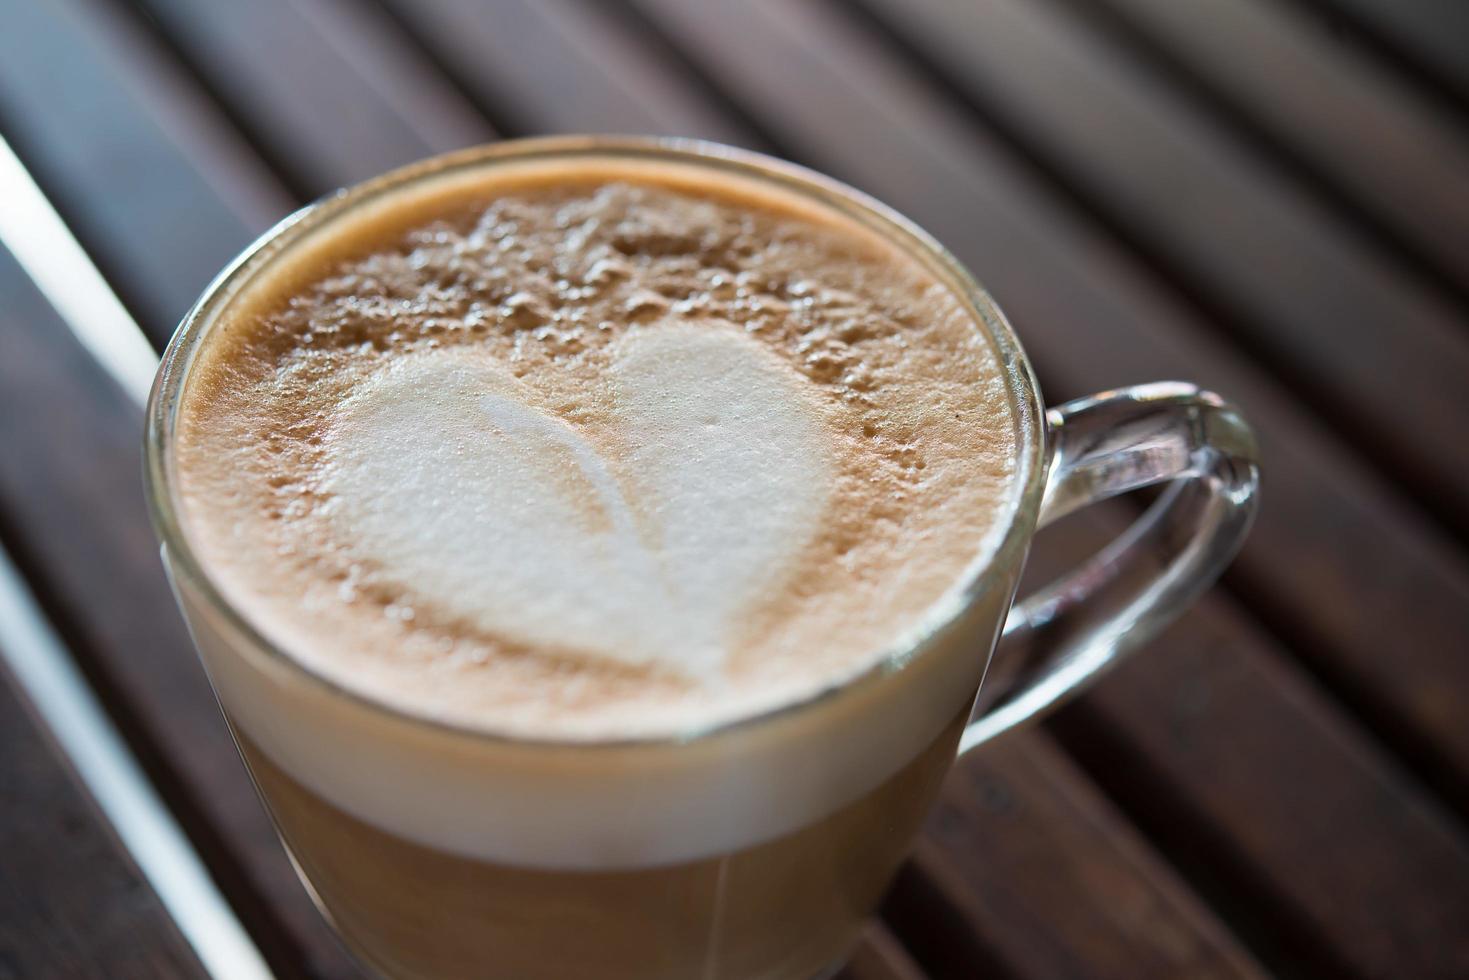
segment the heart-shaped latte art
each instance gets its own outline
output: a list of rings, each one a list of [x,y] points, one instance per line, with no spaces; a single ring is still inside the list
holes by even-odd
[[[716,675],[748,618],[777,588],[819,529],[832,483],[833,465],[824,421],[805,379],[766,348],[728,324],[682,324],[637,328],[615,342],[610,370],[602,377],[617,437],[604,446],[546,409],[540,394],[480,350],[427,350],[397,360],[353,393],[330,429],[323,482],[336,535],[383,570],[412,604],[417,599],[511,641],[631,664],[659,664],[696,678]]]

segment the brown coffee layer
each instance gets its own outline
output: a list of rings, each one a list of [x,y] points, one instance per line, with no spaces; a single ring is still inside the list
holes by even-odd
[[[354,951],[385,971],[400,977],[484,976],[530,980],[581,975],[592,963],[605,979],[810,977],[842,960],[903,856],[952,759],[967,710],[949,724],[933,743],[876,789],[813,825],[773,841],[691,863],[619,872],[552,872],[483,862],[427,848],[377,829],[329,804],[281,771],[247,739],[237,734],[241,749],[283,835],[320,904]]]

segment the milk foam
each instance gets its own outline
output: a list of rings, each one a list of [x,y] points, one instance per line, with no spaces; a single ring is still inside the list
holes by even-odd
[[[516,737],[580,742],[674,736],[728,724],[838,687],[906,643],[989,543],[1011,504],[1016,425],[995,350],[962,298],[920,263],[852,221],[795,197],[724,177],[595,161],[543,179],[473,180],[452,193],[430,188],[295,248],[249,286],[196,356],[178,417],[177,474],[190,541],[224,593],[262,633],[317,675],[409,714]]]
[[[720,676],[746,612],[789,572],[819,527],[833,474],[818,410],[789,366],[732,325],[642,327],[618,339],[604,383],[612,404],[606,424],[615,436],[603,444],[555,415],[536,391],[501,364],[472,349],[430,349],[393,361],[353,392],[329,431],[323,491],[331,498],[330,520],[343,538],[357,543],[356,553],[377,562],[403,590],[398,615],[409,615],[416,596],[445,607],[453,616],[524,643],[636,665],[653,665],[704,681]]]

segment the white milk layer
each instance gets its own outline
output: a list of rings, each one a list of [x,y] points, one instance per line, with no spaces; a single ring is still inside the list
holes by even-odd
[[[184,578],[174,582],[215,690],[236,727],[293,779],[337,808],[404,840],[467,858],[510,866],[560,871],[602,871],[665,867],[745,850],[809,826],[869,793],[927,748],[954,717],[971,703],[1008,604],[1014,580],[998,576],[992,589],[974,602],[900,670],[870,677],[784,714],[686,742],[645,745],[554,746],[483,737],[406,720],[306,678],[234,632]]]

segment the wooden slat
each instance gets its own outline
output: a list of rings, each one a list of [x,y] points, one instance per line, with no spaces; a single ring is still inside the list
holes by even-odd
[[[937,978],[989,975],[1059,978],[1211,978],[1264,976],[1260,969],[1195,901],[1179,878],[1159,871],[1155,859],[1126,817],[1116,810],[1049,739],[1033,735],[998,744],[960,761],[926,827],[914,859],[915,874],[905,873],[887,904],[886,913]]]
[[[292,204],[271,175],[241,163],[254,157],[160,54],[107,3],[61,4],[0,0],[0,127],[108,276],[121,285],[124,298],[148,323],[152,339],[161,345],[203,286],[233,254],[265,226],[263,219],[284,216]],[[200,234],[200,228],[229,229],[226,234]],[[228,200],[218,192],[221,183],[233,189]]]
[[[136,0],[173,39],[175,47],[208,82],[290,178],[292,186],[311,198],[346,183],[354,183],[431,153],[494,139],[493,129],[431,65],[402,42],[394,25],[375,7],[332,0],[269,0],[242,4],[227,0]],[[332,140],[314,139],[322,129],[331,132]]]
[[[1211,1],[1183,4],[1161,0],[1108,0],[1128,24],[1227,98],[1237,112],[1262,126],[1278,142],[1408,240],[1418,252],[1463,286],[1469,277],[1469,138],[1374,60],[1342,44],[1317,21],[1268,0]]]
[[[839,980],[926,980],[926,975],[896,938],[880,923],[872,922],[864,931],[860,945],[844,970],[837,975]]]
[[[1147,66],[1123,56],[1086,25],[1056,5],[1028,0],[979,0],[963,4],[922,0],[889,8],[915,29],[963,91],[1079,189],[1097,209],[1223,315],[1219,324],[1270,361],[1275,370],[1434,508],[1440,519],[1469,535],[1469,465],[1441,447],[1469,425],[1469,401],[1442,397],[1469,374],[1469,334],[1460,311],[1440,295],[1402,272],[1330,211],[1233,139],[1228,131],[1175,93]]]
[[[0,814],[0,940],[0,974],[11,977],[134,978],[203,978],[206,974],[180,936],[169,917],[63,759],[63,755],[26,704],[9,673],[0,666]]]
[[[0,330],[0,517],[7,545],[32,582],[148,772],[275,971],[281,977],[348,977],[356,975],[297,883],[240,763],[169,593],[145,510],[139,473],[142,414],[93,363],[7,255],[0,253],[0,295],[6,312]]]
[[[428,42],[493,116],[518,135],[558,131],[596,133],[612,132],[703,137],[737,145],[752,145],[758,141],[736,122],[711,116],[699,100],[696,88],[686,79],[659,69],[645,58],[608,5],[583,3],[578,0],[488,0],[384,0],[414,32]]]
[[[644,5],[706,56],[709,67],[804,159],[871,190],[928,227],[993,289],[1038,361],[1053,400],[1136,381],[1190,377],[1237,400],[1256,423],[1266,465],[1267,505],[1229,580],[1317,669],[1415,757],[1443,791],[1469,810],[1469,730],[1460,723],[1469,665],[1456,651],[1469,631],[1469,567],[1442,535],[1278,385],[1227,344],[1167,289],[1064,207],[1020,162],[890,55],[876,38],[807,4],[787,4],[781,17],[758,18],[753,4],[744,18],[721,18],[722,7],[689,7],[670,0],[645,0]],[[761,58],[783,71],[756,70]]]
[[[1373,579],[1387,560],[1395,563],[1394,574],[1419,579],[1423,554],[1438,554],[1437,567],[1456,582],[1426,602],[1424,612],[1443,623],[1462,619],[1466,608],[1462,567],[1412,516],[1270,383],[1221,345],[1113,249],[1070,219],[960,114],[951,113],[879,45],[822,8],[801,4],[745,4],[737,17],[723,6],[649,2],[643,5],[704,58],[732,93],[805,157],[867,186],[924,222],[989,281],[1016,320],[1048,378],[1064,377],[1063,395],[1147,377],[1197,374],[1241,399],[1262,427],[1271,496],[1251,548],[1276,560],[1252,559],[1252,574],[1268,573],[1273,602],[1309,600],[1311,608],[1286,610],[1290,619],[1355,616],[1362,606],[1390,597],[1397,610],[1376,631],[1381,644],[1362,646],[1361,637],[1341,634],[1346,649],[1322,651],[1383,676],[1382,649],[1404,650],[1392,666],[1399,679],[1403,715],[1459,751],[1457,694],[1445,692],[1441,668],[1457,671],[1454,632],[1425,632],[1426,652],[1403,647],[1402,578]],[[1300,720],[1294,694],[1271,695],[1272,685],[1289,668],[1277,645],[1247,627],[1250,618],[1236,610],[1237,659],[1244,655],[1271,673],[1247,684],[1263,708],[1279,714],[1274,724],[1314,740],[1311,750],[1327,753],[1366,744],[1347,720],[1330,713]],[[1419,793],[1402,804],[1437,829],[1424,840],[1400,827],[1390,846],[1373,837],[1356,838],[1356,847],[1406,849],[1412,868],[1443,859],[1462,869],[1462,840],[1447,834],[1443,815]],[[1350,755],[1330,774],[1339,792],[1380,805],[1374,785],[1397,786],[1402,780],[1388,761],[1373,753],[1359,767]],[[1303,850],[1284,854],[1263,885],[1283,895],[1292,894],[1292,862],[1312,865],[1311,874],[1331,876],[1330,861]],[[1323,890],[1312,913],[1332,923],[1331,944],[1346,950],[1360,944],[1352,921]],[[1299,777],[1285,753],[1261,761],[1257,785],[1264,794]],[[1404,874],[1395,885],[1404,917],[1422,914],[1413,903],[1424,899]],[[1249,815],[1221,814],[1221,831],[1245,840],[1254,828],[1229,822]],[[1345,549],[1339,539],[1361,522],[1375,533]],[[1330,570],[1332,550],[1351,572]],[[1211,736],[1227,745],[1230,731],[1222,727]],[[1162,724],[1161,718],[1144,716],[1139,723]],[[1166,731],[1156,744],[1166,752]]]
[[[1469,103],[1469,60],[1464,55],[1469,49],[1469,6],[1457,0],[1298,0],[1325,14],[1329,25],[1339,24],[1339,15],[1348,15],[1366,32],[1379,35],[1409,62],[1420,66],[1464,103]]]

